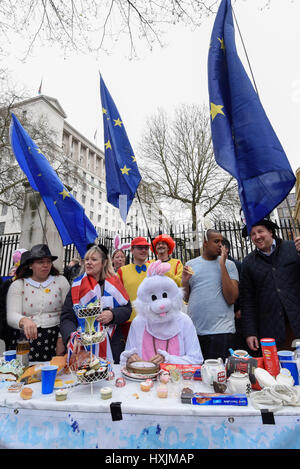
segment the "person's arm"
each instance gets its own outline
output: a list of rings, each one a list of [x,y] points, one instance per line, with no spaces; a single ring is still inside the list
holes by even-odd
[[[183,298],[185,302],[188,302],[190,294],[190,288],[189,281],[192,276],[192,274],[190,271],[188,266],[186,264],[183,268],[182,273],[182,280],[183,294],[184,292]]]
[[[17,330],[23,329],[25,335],[27,339],[31,340],[37,338],[37,327],[34,321],[28,317],[27,317],[22,314],[23,310],[23,296],[22,289],[24,288],[23,284],[23,280],[20,279],[19,281],[14,281],[10,286],[8,290],[7,297],[7,321],[8,325]]]
[[[129,320],[132,310],[131,304],[130,301],[125,305],[110,309],[104,309],[100,315],[96,318],[103,324],[108,325],[114,324],[118,325],[123,323]]]
[[[71,293],[71,289],[67,295],[65,301],[63,305],[60,321],[60,332],[65,346],[67,346],[69,340],[72,332],[76,331],[77,327],[77,319],[75,313],[73,309],[73,303]]]
[[[231,279],[226,267],[227,254],[224,246],[222,244],[222,250],[220,258],[221,278],[222,286],[222,290],[224,298],[228,305],[231,305],[235,303],[239,295],[239,285],[237,280]]]

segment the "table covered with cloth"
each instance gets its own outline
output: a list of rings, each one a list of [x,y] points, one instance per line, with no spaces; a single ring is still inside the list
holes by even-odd
[[[23,400],[18,393],[8,392],[9,382],[0,382],[0,448],[61,449],[167,449],[182,449],[186,450],[205,449],[295,449],[300,447],[300,406],[284,406],[273,413],[256,409],[248,398],[248,406],[220,405],[196,405],[181,403],[180,390],[185,384],[179,386],[169,385],[169,398],[158,398],[156,390],[159,383],[155,382],[150,392],[140,391],[140,383],[126,379],[126,386],[117,388],[114,380],[122,376],[119,364],[114,366],[115,379],[110,381],[105,380],[92,384],[81,384],[68,389],[67,400],[57,401],[54,394],[41,394],[41,382],[25,386],[33,389],[32,399]],[[200,381],[192,380],[193,392],[213,392],[213,388],[209,387]],[[112,388],[112,398],[105,400],[100,398],[100,388],[108,386]]]

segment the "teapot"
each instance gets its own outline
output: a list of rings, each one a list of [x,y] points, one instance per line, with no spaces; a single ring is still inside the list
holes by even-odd
[[[230,375],[230,376],[227,381],[227,391],[234,394],[249,394],[251,390],[251,384],[248,373],[235,372]]]
[[[201,372],[202,382],[208,385],[213,385],[213,382],[224,383],[226,382],[226,370],[222,358],[217,358],[219,359],[209,359],[205,360],[201,368]]]

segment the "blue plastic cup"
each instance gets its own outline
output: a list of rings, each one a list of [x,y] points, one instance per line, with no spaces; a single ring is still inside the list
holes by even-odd
[[[295,352],[286,350],[282,350],[277,352],[279,360],[279,361],[284,360],[284,361],[289,360],[294,360],[294,353]]]
[[[58,366],[51,365],[47,365],[42,367],[41,371],[42,383],[42,394],[50,394],[53,392]]]
[[[294,380],[294,385],[298,385],[299,383],[299,377],[297,363],[296,361],[286,360],[281,360],[280,363],[281,367],[289,370]]]
[[[9,351],[4,351],[3,354],[4,358],[6,362],[10,361],[14,359],[16,359],[16,350],[7,350]]]

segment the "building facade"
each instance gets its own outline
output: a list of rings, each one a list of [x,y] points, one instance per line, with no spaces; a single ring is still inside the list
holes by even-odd
[[[140,231],[145,231],[147,227],[144,218],[145,214],[147,218],[147,224],[152,228],[159,224],[159,213],[151,209],[150,205],[143,196],[143,210],[135,198],[128,214],[126,226],[120,217],[119,210],[107,202],[106,197],[105,166],[104,152],[66,121],[67,116],[59,102],[54,98],[44,95],[39,95],[33,98],[18,103],[15,107],[19,114],[31,122],[38,122],[42,119],[51,131],[51,137],[57,150],[57,158],[50,162],[55,170],[64,165],[63,178],[60,174],[63,184],[67,186],[75,198],[84,208],[87,216],[95,226],[98,234],[111,236],[117,233],[135,235]],[[0,207],[0,234],[20,233],[21,225],[20,210],[3,204]],[[144,194],[148,191],[143,181],[138,189]]]

